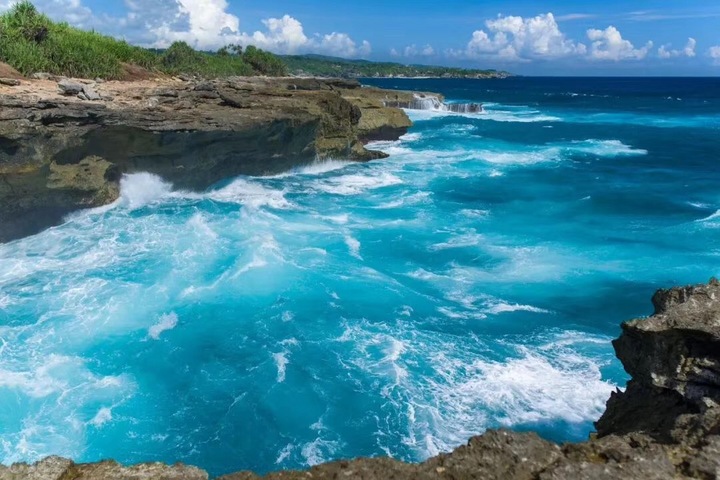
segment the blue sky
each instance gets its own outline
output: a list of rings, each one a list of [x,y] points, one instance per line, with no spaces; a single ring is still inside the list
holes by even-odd
[[[92,28],[143,45],[163,47],[176,40],[185,40],[198,48],[214,49],[225,43],[253,44],[280,53],[315,53],[403,62],[506,69],[520,74],[569,75],[716,75],[720,74],[720,0],[624,0],[585,1],[413,0],[317,1],[265,0],[261,2],[245,0],[34,0],[36,5],[51,16],[85,28]],[[0,0],[0,9],[8,8],[15,0]]]

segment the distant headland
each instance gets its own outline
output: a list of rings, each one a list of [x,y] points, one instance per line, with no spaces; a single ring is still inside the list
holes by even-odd
[[[489,69],[468,69],[439,66],[419,65],[407,65],[390,62],[376,62],[365,60],[352,60],[341,58],[310,54],[308,55],[282,56],[282,61],[287,65],[289,72],[295,75],[303,75],[321,77],[366,78],[440,78],[487,79],[506,78],[514,75],[508,72]]]

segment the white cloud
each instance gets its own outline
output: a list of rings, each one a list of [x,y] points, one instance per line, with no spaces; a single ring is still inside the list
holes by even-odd
[[[658,50],[658,56],[661,58],[666,59],[678,57],[682,57],[682,56],[691,58],[696,56],[696,51],[695,51],[697,44],[696,40],[694,38],[690,37],[685,47],[681,50],[669,49],[670,45],[665,45],[661,46]]]
[[[587,30],[587,36],[592,43],[590,50],[590,58],[596,60],[608,60],[612,61],[629,60],[639,60],[643,59],[647,56],[653,45],[652,41],[648,42],[643,48],[635,48],[631,42],[623,38],[617,27],[609,26],[605,30],[591,29]]]
[[[702,18],[706,19],[711,18],[720,17],[720,13],[701,11],[685,13],[668,13],[662,10],[648,10],[646,11],[640,11],[628,12],[624,17],[632,21],[643,22],[674,20],[680,20]]]
[[[419,47],[415,44],[407,46],[401,53],[393,47],[390,51],[391,56],[399,57],[403,56],[409,58],[422,56],[425,57],[430,57],[436,54],[435,49],[431,45],[427,44],[423,47]]]
[[[585,54],[586,46],[568,39],[560,30],[556,20],[552,13],[548,13],[529,18],[525,18],[517,16],[499,16],[495,19],[486,21],[487,31],[481,30],[475,31],[465,50],[460,52],[451,52],[452,54],[469,58],[495,58],[512,61],[529,60],[540,58],[558,58]]]
[[[371,45],[368,41],[364,41],[358,46],[347,34],[334,32],[330,34],[322,36],[322,39],[311,43],[310,49],[332,55],[346,57],[367,57],[372,51]]]
[[[156,38],[152,46],[165,47],[176,41],[185,41],[199,49],[214,48],[235,40],[239,35],[240,22],[239,18],[226,12],[228,5],[226,0],[177,0],[169,2],[162,0],[153,0],[141,2],[137,0],[126,1],[126,3],[134,20],[144,22],[148,31]],[[148,15],[148,8],[161,11],[162,15]]]
[[[554,17],[560,22],[565,21],[569,21],[582,20],[587,19],[594,18],[598,15],[582,13],[571,13],[569,14],[562,15]]]
[[[310,40],[305,34],[302,24],[296,19],[288,15],[286,15],[281,18],[273,18],[262,21],[266,28],[265,32],[257,31],[250,35],[245,33],[236,35],[234,41],[246,45],[253,45],[265,49],[283,53],[296,53],[301,50],[309,44]]]
[[[333,32],[329,34],[316,34],[310,37],[305,34],[302,23],[291,15],[263,20],[264,30],[251,33],[240,32],[240,21],[238,17],[227,12],[228,4],[226,0],[175,0],[177,4],[173,14],[153,18],[171,18],[171,22],[165,22],[150,30],[155,36],[154,46],[164,47],[175,41],[185,41],[200,49],[213,49],[229,43],[236,43],[244,45],[254,45],[260,48],[283,54],[291,54],[313,52],[345,57],[367,56],[372,51],[369,42],[363,41],[359,45],[345,33]],[[143,3],[142,8],[147,8],[146,3],[166,4],[167,0],[153,0]]]
[[[371,52],[371,46],[369,42],[363,41],[359,45],[348,35],[344,33],[333,32],[325,35],[316,34],[312,37],[306,36],[302,25],[299,21],[286,14],[283,18],[277,19],[273,18],[263,21],[267,28],[265,32],[257,31],[252,34],[243,33],[236,36],[232,41],[245,45],[252,45],[281,54],[289,54],[313,52],[342,57],[367,57]]]
[[[424,56],[431,56],[435,54],[435,50],[434,49],[431,45],[427,45],[422,49],[421,54]]]
[[[720,65],[720,46],[712,46],[708,51],[708,55],[713,59],[713,63],[716,65]]]

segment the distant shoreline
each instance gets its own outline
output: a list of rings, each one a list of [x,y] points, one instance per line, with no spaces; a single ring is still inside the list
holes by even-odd
[[[487,80],[504,79],[518,77],[515,75],[482,77],[472,76],[453,76],[449,77],[445,76],[367,76],[334,76],[312,75],[295,75],[291,78],[316,79],[324,80],[336,78],[346,78],[355,80],[376,79],[389,79],[412,80],[451,80],[455,79],[470,80]]]

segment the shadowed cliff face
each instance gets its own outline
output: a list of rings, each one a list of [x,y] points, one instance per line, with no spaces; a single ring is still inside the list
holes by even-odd
[[[385,157],[383,153],[366,150],[362,143],[377,138],[399,138],[412,123],[400,109],[384,107],[380,99],[388,93],[377,89],[361,89],[357,82],[338,80],[239,78],[209,82],[148,82],[99,84],[91,88],[99,97],[95,102],[59,95],[55,82],[45,81],[24,82],[20,87],[1,87],[0,96],[0,242],[31,234],[62,221],[63,216],[77,209],[105,205],[117,199],[121,174],[143,171],[159,175],[181,189],[204,190],[216,182],[239,175],[263,175],[279,173],[311,162],[318,158],[337,158],[365,161]]]
[[[597,424],[598,435],[585,443],[560,446],[542,439],[532,433],[517,433],[505,430],[490,431],[448,454],[443,454],[419,464],[408,464],[383,458],[342,461],[317,466],[306,472],[279,472],[261,478],[247,471],[224,476],[220,480],[298,480],[302,479],[423,480],[437,479],[456,480],[474,479],[491,480],[519,479],[523,480],[630,479],[714,479],[720,477],[720,379],[718,366],[720,362],[720,283],[714,279],[710,284],[659,291],[653,299],[656,311],[652,317],[630,321],[623,325],[623,334],[614,343],[617,354],[632,377],[625,392],[615,392],[607,404],[607,410]],[[146,464],[125,468],[113,462],[77,465],[68,460],[52,457],[31,466],[23,464],[0,468],[0,480],[79,480],[124,479],[204,480],[209,477],[205,471],[181,465]]]

